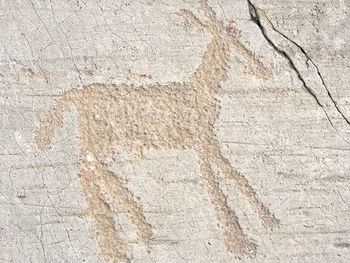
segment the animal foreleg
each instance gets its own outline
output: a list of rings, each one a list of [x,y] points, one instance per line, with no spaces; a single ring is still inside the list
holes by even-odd
[[[235,182],[235,184],[239,189],[246,197],[262,221],[264,225],[265,225],[271,228],[279,223],[279,220],[274,217],[274,216],[263,203],[259,200],[257,195],[253,189],[250,185],[248,181],[244,176],[234,169],[228,159],[220,155],[217,159],[219,166],[223,173],[224,173],[225,177]]]
[[[202,157],[200,165],[202,176],[205,184],[207,188],[213,203],[221,229],[223,229],[225,241],[225,245],[229,251],[233,253],[238,257],[242,256],[246,254],[255,255],[257,247],[244,233],[241,227],[237,216],[233,209],[229,207],[227,202],[227,198],[221,189],[212,170],[210,161],[212,160],[206,157]]]

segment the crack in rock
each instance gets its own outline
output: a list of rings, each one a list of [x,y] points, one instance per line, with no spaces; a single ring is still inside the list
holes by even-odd
[[[272,39],[268,36],[267,31],[261,21],[261,18],[259,13],[260,9],[253,4],[250,0],[247,0],[251,19],[259,28],[263,36],[274,50],[288,61],[289,65],[293,70],[296,74],[298,78],[302,83],[305,89],[315,100],[317,104],[321,107],[327,118],[332,127],[336,129],[327,111],[314,91],[307,83],[291,57],[287,52],[276,45]],[[340,109],[336,101],[329,90],[328,86],[327,86],[317,65],[300,45],[281,32],[276,29],[268,18],[267,19],[271,25],[272,29],[297,47],[307,59],[308,62],[309,60],[316,70],[318,76],[327,93],[327,94],[338,113],[341,115],[348,125],[350,125],[350,121]]]
[[[340,109],[338,105],[338,104],[334,98],[325,82],[325,81],[317,65],[310,56],[305,50],[302,46],[301,46],[295,41],[290,38],[282,32],[277,29],[266,15],[265,16],[266,18],[269,22],[273,30],[279,34],[284,38],[295,45],[295,46],[299,48],[299,49],[307,59],[307,61],[310,61],[311,63],[315,68],[324,88],[326,89],[328,97],[330,98],[333,104],[338,112],[349,125],[350,125],[350,121]]]

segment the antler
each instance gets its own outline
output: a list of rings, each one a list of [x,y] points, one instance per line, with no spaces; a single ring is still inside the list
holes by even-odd
[[[207,0],[198,0],[198,3],[200,8],[203,12],[203,13],[209,20],[211,22],[217,26],[218,25],[222,24],[220,20],[218,19],[216,14],[212,8],[208,5]]]
[[[200,31],[204,33],[207,28],[206,27],[191,11],[185,9],[181,9],[177,14],[183,17],[188,23],[192,24],[197,27]]]
[[[195,26],[202,32],[206,32],[211,34],[214,35],[221,31],[225,29],[222,22],[218,19],[215,13],[212,8],[208,5],[207,0],[197,0],[197,4],[199,5],[199,9],[207,19],[207,20],[203,22],[199,19],[190,11],[186,9],[181,9],[177,14],[181,16],[189,23]]]

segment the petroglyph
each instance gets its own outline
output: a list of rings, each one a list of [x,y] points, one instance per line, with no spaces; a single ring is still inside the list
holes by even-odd
[[[200,158],[200,170],[205,185],[210,195],[228,250],[238,257],[248,254],[255,255],[257,246],[243,231],[234,210],[230,208],[212,169],[213,164],[219,167],[226,178],[236,185],[266,226],[272,227],[279,222],[261,202],[245,177],[236,171],[221,152],[219,142],[214,130],[214,124],[219,119],[220,106],[217,96],[221,83],[227,79],[228,64],[231,50],[243,58],[250,68],[250,73],[265,78],[272,75],[264,66],[246,47],[239,42],[239,33],[232,22],[227,27],[217,19],[216,15],[204,0],[198,2],[202,14],[207,19],[204,23],[188,10],[182,10],[178,13],[189,23],[195,26],[202,32],[211,35],[211,41],[203,55],[201,64],[188,81],[181,83],[170,83],[166,85],[152,85],[136,86],[123,84],[117,85],[91,84],[79,90],[66,91],[42,122],[36,137],[37,146],[42,149],[51,142],[55,130],[63,125],[63,113],[72,107],[78,111],[79,137],[81,146],[80,167],[80,183],[88,205],[88,212],[94,222],[98,241],[106,261],[117,262],[128,260],[129,245],[119,238],[113,217],[120,210],[126,211],[138,235],[139,242],[151,249],[152,241],[152,226],[147,222],[141,206],[121,178],[108,170],[104,159],[118,149],[131,154],[136,159],[142,159],[144,150],[189,149],[195,150]]]

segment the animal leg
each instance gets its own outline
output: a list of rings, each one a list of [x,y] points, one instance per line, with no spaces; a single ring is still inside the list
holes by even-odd
[[[229,160],[224,157],[220,153],[216,158],[218,162],[219,167],[222,171],[224,173],[225,177],[235,182],[241,192],[245,195],[249,202],[260,218],[265,226],[272,228],[279,224],[279,220],[274,217],[274,216],[263,203],[259,200],[257,195],[245,177],[233,168]]]
[[[132,222],[136,229],[140,243],[147,246],[148,249],[153,235],[151,225],[147,223],[143,212],[141,206],[137,203],[133,194],[131,191],[129,191],[122,179],[117,176],[112,172],[108,170],[107,166],[102,162],[97,162],[93,164],[95,175],[95,180],[98,184],[102,191],[112,210],[116,212],[120,211],[120,210],[125,212],[130,220]]]
[[[94,182],[94,172],[87,168],[83,168],[79,174],[79,181],[87,203],[87,212],[94,222],[98,243],[105,260],[109,262],[117,263],[122,262],[129,262],[127,255],[129,249],[127,244],[118,238],[118,231],[116,228],[112,210],[108,203],[106,203],[100,195],[100,189]]]
[[[200,165],[201,173],[205,184],[211,197],[212,202],[214,206],[220,226],[224,233],[225,245],[229,251],[233,253],[238,257],[244,256],[245,254],[255,255],[257,247],[244,233],[241,227],[237,216],[234,211],[228,206],[227,202],[227,198],[220,187],[218,183],[211,167],[211,159],[206,156],[201,157]]]

